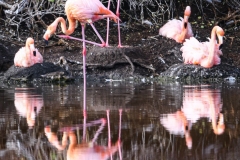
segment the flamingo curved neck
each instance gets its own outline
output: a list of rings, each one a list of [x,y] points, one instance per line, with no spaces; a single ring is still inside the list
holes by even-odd
[[[27,61],[28,62],[32,61],[31,60],[31,53],[30,44],[26,43],[25,49]]]
[[[181,33],[182,34],[178,35],[178,41],[182,43],[184,41],[187,34],[187,26],[188,28],[187,24],[188,26],[188,20],[189,16],[184,16],[184,20],[183,20]]]
[[[75,29],[76,21],[74,20],[69,19],[69,26],[67,30],[66,22],[62,17],[58,17],[53,23],[53,25],[55,28],[55,30],[59,22],[61,23],[61,28],[63,33],[67,35],[69,35],[73,33]]]
[[[211,64],[212,67],[213,63],[213,62],[215,50],[216,36],[216,27],[214,27],[211,33],[210,46],[208,59],[208,63]]]

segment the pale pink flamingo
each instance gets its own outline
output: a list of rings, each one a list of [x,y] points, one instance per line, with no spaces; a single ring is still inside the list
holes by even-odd
[[[186,39],[190,39],[188,38],[193,37],[193,34],[191,25],[188,21],[188,19],[191,13],[191,9],[190,6],[187,6],[184,13],[184,19],[180,18],[182,20],[172,19],[174,20],[169,20],[164,26],[160,28],[159,33],[160,35],[173,39],[177,42],[179,43],[183,43],[185,40]]]
[[[180,135],[184,135],[185,137],[186,144],[190,150],[192,147],[192,139],[190,134],[191,126],[199,120],[200,118],[205,117],[209,118],[212,123],[213,132],[217,135],[219,135],[223,133],[225,129],[224,119],[223,114],[219,111],[221,111],[222,105],[220,93],[218,90],[214,91],[207,89],[197,90],[194,88],[190,88],[192,89],[186,89],[184,93],[183,100],[183,105],[181,109],[181,111],[178,111],[174,113],[163,115],[160,119],[161,123],[171,134]],[[219,121],[217,123],[217,117],[219,117]]]
[[[44,105],[42,96],[40,96],[28,93],[27,91],[20,89],[16,89],[15,92],[15,99],[14,101],[15,107],[20,115],[23,117],[26,117],[27,121],[29,127],[33,127],[35,124],[35,120],[36,114],[38,114],[43,106]]]
[[[35,47],[34,44],[34,40],[32,38],[28,38],[26,41],[26,43],[25,47],[20,48],[18,52],[15,54],[14,61],[14,65],[20,67],[29,67],[35,64],[36,63],[41,63],[43,62],[43,58],[42,56]]]
[[[116,23],[119,18],[113,13],[109,10],[98,0],[68,0],[65,5],[65,12],[66,12],[69,23],[69,27],[70,28],[66,29],[66,24],[65,20],[61,17],[57,18],[48,28],[43,37],[46,41],[47,43],[47,41],[51,35],[55,32],[58,24],[60,21],[62,30],[65,35],[59,37],[66,38],[80,40],[83,42],[83,52],[82,50],[83,58],[83,70],[84,98],[83,96],[84,102],[84,108],[86,105],[86,53],[86,47],[85,42],[87,42],[100,46],[105,46],[105,42],[97,31],[93,24],[93,22],[98,20],[103,19],[108,17],[113,19]],[[89,23],[103,44],[99,44],[94,42],[86,41],[85,38],[85,23]],[[67,36],[74,32],[76,24],[76,20],[80,22],[82,27],[82,39],[78,39],[73,37]]]
[[[210,68],[215,65],[219,65],[221,62],[220,55],[222,55],[221,46],[222,48],[224,32],[222,28],[218,26],[215,26],[212,30],[211,35],[211,39],[208,40],[210,41],[204,42],[199,42],[196,38],[192,37],[188,40],[188,38],[183,44],[183,45],[180,50],[183,52],[182,55],[183,59],[185,64],[190,64],[201,65],[201,66],[206,68]],[[218,44],[216,40],[216,35],[217,35],[219,42]]]

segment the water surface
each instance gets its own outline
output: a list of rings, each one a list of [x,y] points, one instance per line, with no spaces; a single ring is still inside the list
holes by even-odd
[[[167,159],[171,160],[178,159],[238,159],[240,146],[240,136],[238,132],[239,124],[239,91],[240,84],[234,83],[223,83],[211,85],[183,85],[179,83],[165,83],[135,84],[128,82],[107,82],[99,84],[88,84],[87,89],[87,111],[83,112],[83,91],[82,84],[56,85],[44,85],[26,84],[11,86],[4,85],[0,89],[0,127],[1,131],[0,152],[0,158],[5,159],[105,159],[151,159],[149,160]]]

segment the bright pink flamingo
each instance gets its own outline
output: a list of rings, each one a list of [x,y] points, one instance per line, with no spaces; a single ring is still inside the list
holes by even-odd
[[[201,65],[201,66],[206,68],[210,68],[214,65],[217,65],[221,63],[221,60],[219,56],[222,55],[221,46],[222,48],[224,32],[222,28],[218,26],[215,26],[212,30],[211,34],[211,38],[209,41],[205,42],[199,42],[196,38],[192,37],[184,42],[183,45],[180,50],[183,52],[182,57],[183,55],[184,63],[187,64],[192,64]],[[219,42],[217,45],[216,38],[216,34],[218,37]]]
[[[48,28],[46,32],[43,37],[46,41],[47,43],[47,41],[51,35],[52,34],[56,31],[56,28],[59,22],[61,23],[61,26],[63,33],[67,35],[63,35],[59,37],[65,38],[74,39],[83,41],[83,68],[84,90],[84,98],[83,96],[84,102],[84,108],[86,105],[86,53],[86,46],[85,42],[87,42],[100,46],[105,46],[105,43],[100,35],[97,31],[93,24],[93,22],[107,17],[112,18],[116,23],[119,18],[113,13],[109,10],[98,0],[68,0],[65,5],[65,12],[66,12],[69,23],[69,27],[70,28],[66,29],[66,23],[64,19],[60,17],[55,20]],[[85,31],[84,33],[86,23],[89,23],[103,44],[99,44],[94,42],[86,41],[85,38]],[[73,37],[67,36],[74,32],[76,23],[76,20],[80,22],[82,27],[82,39],[78,39]]]
[[[50,37],[53,33],[55,33],[58,23],[60,22],[62,31],[65,35],[69,35],[73,33],[75,29],[76,24],[76,20],[80,22],[82,26],[82,35],[83,39],[75,39],[82,41],[94,44],[94,45],[105,46],[105,42],[97,31],[93,24],[93,22],[94,22],[101,19],[108,18],[106,17],[113,19],[117,24],[118,17],[112,12],[108,9],[98,0],[68,0],[65,5],[65,12],[66,12],[69,23],[69,28],[67,29],[65,20],[61,17],[58,17],[47,29],[43,37],[46,41],[47,42]],[[86,23],[89,23],[103,44],[99,44],[94,42],[86,41],[85,39],[84,28]],[[65,38],[74,39],[73,37],[61,35],[60,37]]]
[[[43,62],[43,58],[42,56],[34,46],[34,40],[32,38],[28,38],[26,41],[26,43],[25,47],[23,47],[15,54],[14,61],[14,65],[20,67],[29,67],[35,64],[36,63],[41,63]]]
[[[188,19],[191,13],[191,9],[190,6],[187,6],[184,13],[184,19],[180,18],[182,20],[179,20],[175,19],[171,20],[162,27],[160,28],[159,33],[160,35],[165,36],[172,39],[176,40],[176,42],[181,43],[182,43],[186,40],[184,39],[188,39],[193,36],[192,28],[190,22],[189,24]]]
[[[119,42],[118,47],[122,47],[121,42],[120,27],[120,20],[119,18],[117,24],[118,22],[118,40]],[[108,46],[109,32],[109,18],[107,18],[107,29],[106,44],[107,48],[109,45]],[[117,5],[116,15],[119,17],[120,15],[119,11],[120,5],[120,0],[118,0]],[[110,1],[112,0],[109,0],[108,3],[108,9],[110,9]]]

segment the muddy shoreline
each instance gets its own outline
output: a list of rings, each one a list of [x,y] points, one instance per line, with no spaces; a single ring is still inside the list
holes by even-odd
[[[240,34],[239,30],[236,26],[231,28],[221,25],[225,32],[224,45],[222,49],[221,64],[209,69],[205,69],[199,66],[189,65],[183,65],[182,56],[180,49],[182,45],[172,40],[158,35],[159,29],[163,24],[158,26],[151,26],[134,22],[121,28],[122,44],[124,48],[117,48],[118,40],[117,26],[112,21],[110,24],[110,37],[109,41],[110,47],[106,48],[101,48],[87,44],[87,55],[86,59],[87,67],[87,79],[94,82],[114,80],[139,81],[145,82],[152,81],[192,81],[205,82],[212,81],[214,82],[231,80],[236,81],[240,78],[240,50],[239,52]],[[35,79],[35,81],[44,82],[45,80],[38,79],[46,79],[47,82],[55,81],[70,81],[74,80],[82,82],[82,43],[78,41],[60,39],[54,35],[49,41],[49,45],[45,46],[42,36],[44,32],[39,35],[33,35],[30,33],[24,32],[19,39],[7,37],[7,33],[2,27],[2,35],[0,35],[0,56],[3,57],[0,61],[0,81],[11,79],[20,83]],[[37,70],[42,70],[41,65],[35,66],[27,72],[19,73],[21,69],[14,69],[13,64],[13,59],[15,54],[19,48],[24,46],[27,37],[33,37],[35,41],[35,46],[43,56],[45,63],[49,63],[56,64],[56,70],[47,69],[43,72],[34,72]],[[198,14],[193,11],[189,21],[191,23],[195,38],[202,42],[207,40],[214,25],[212,18],[201,19]],[[100,42],[88,24],[86,27],[86,39],[91,41]],[[95,25],[105,40],[106,33],[105,21],[103,20],[95,23]],[[81,38],[81,30],[79,26],[71,36]],[[60,28],[56,34],[62,34]],[[59,59],[64,56],[64,62]],[[11,73],[6,72],[11,67]],[[182,10],[177,14],[182,15]],[[42,73],[46,76],[41,77]],[[18,73],[13,74],[14,71]]]

